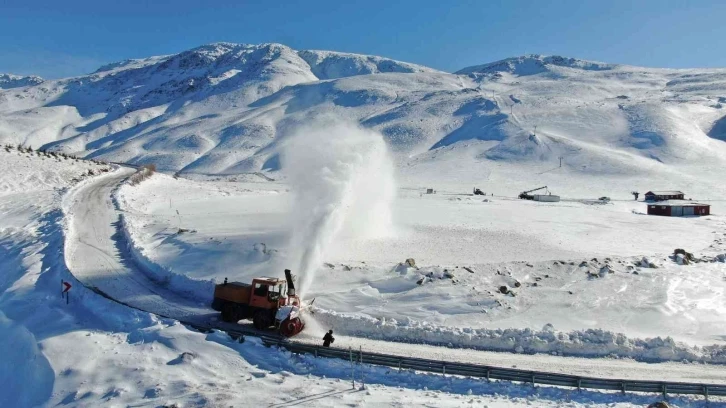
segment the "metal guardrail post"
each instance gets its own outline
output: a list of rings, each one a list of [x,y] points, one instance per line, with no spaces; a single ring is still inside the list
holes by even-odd
[[[578,378],[577,381],[577,388],[578,392],[581,391],[581,382],[582,382],[581,378]]]
[[[365,388],[365,381],[364,372],[364,368],[362,365],[362,355],[363,357],[362,350],[362,346],[359,346],[359,364],[361,365],[360,369],[361,381],[362,387]]]
[[[709,398],[708,391],[708,386],[704,386],[703,388],[704,394],[706,401],[708,401],[708,396]]]
[[[402,360],[400,357],[398,360],[398,370],[400,371],[402,367]]]
[[[536,385],[536,376],[533,372],[532,375],[531,380],[533,387]]]
[[[623,382],[621,384],[621,390],[622,394],[625,394],[626,392],[626,384],[627,383]]]
[[[351,367],[351,371],[352,385],[354,389],[355,387],[354,371],[353,356],[352,349],[353,348],[349,347],[349,352]]]
[[[662,395],[664,400],[667,399],[667,386],[664,382],[662,385]]]
[[[490,378],[491,371],[488,367],[486,370],[486,378],[487,382],[490,382],[491,381]]]
[[[446,374],[446,365],[447,364],[443,363],[442,372],[445,377]]]

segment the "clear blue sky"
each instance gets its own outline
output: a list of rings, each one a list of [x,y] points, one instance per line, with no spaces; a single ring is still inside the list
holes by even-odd
[[[114,1],[58,0],[0,0],[0,72],[31,74],[54,78],[87,73],[108,62],[178,52],[206,43],[222,41],[249,43],[279,42],[297,49],[323,49],[380,55],[449,71],[527,53],[553,54],[608,62],[657,67],[726,67],[726,41],[724,35],[726,16],[726,0],[683,1],[661,0],[500,1],[366,0],[251,1],[127,0]]]

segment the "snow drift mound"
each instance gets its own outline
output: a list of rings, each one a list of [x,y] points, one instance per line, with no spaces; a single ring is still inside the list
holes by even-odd
[[[444,327],[429,323],[410,320],[399,322],[394,319],[377,319],[365,316],[345,314],[316,308],[315,319],[317,326],[333,328],[338,334],[381,340],[493,351],[511,352],[531,354],[542,353],[564,356],[583,357],[608,357],[627,358],[647,362],[688,361],[718,364],[726,364],[726,347],[717,345],[702,347],[679,344],[669,337],[664,339],[659,337],[645,339],[629,338],[623,334],[597,329],[578,330],[569,332],[557,332],[549,323],[542,330],[524,329],[484,329]]]
[[[0,366],[0,406],[7,407],[24,407],[35,406],[48,400],[52,392],[55,374],[47,359],[38,348],[37,341],[31,332],[24,327],[10,320],[0,310],[0,349],[5,350],[3,362]]]
[[[715,139],[726,141],[726,115],[720,119],[716,121],[711,129],[708,134],[711,137]]]
[[[191,278],[159,263],[154,261],[151,256],[147,255],[148,248],[144,247],[134,240],[131,231],[137,227],[130,226],[127,218],[121,213],[119,230],[122,232],[123,242],[128,249],[129,253],[138,268],[155,282],[180,294],[189,299],[198,300],[206,304],[211,304],[214,296],[215,280],[200,280]]]

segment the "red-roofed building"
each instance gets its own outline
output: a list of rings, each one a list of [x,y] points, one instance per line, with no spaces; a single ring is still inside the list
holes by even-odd
[[[674,200],[676,201],[666,201],[653,203],[649,203],[647,212],[649,215],[672,216],[699,216],[710,215],[710,205],[706,204],[695,203],[690,201]]]
[[[645,201],[655,201],[676,200],[684,200],[684,193],[680,191],[650,191],[645,194]]]

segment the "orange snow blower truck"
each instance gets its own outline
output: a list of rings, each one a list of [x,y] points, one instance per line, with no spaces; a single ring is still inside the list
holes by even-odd
[[[221,312],[222,321],[235,323],[243,319],[252,319],[254,327],[260,331],[274,327],[284,336],[289,337],[296,335],[304,329],[304,323],[300,317],[302,306],[301,300],[296,294],[291,271],[286,268],[285,273],[286,279],[263,277],[253,279],[251,284],[236,282],[227,282],[226,277],[224,283],[215,285],[214,298],[212,304],[212,309]]]

